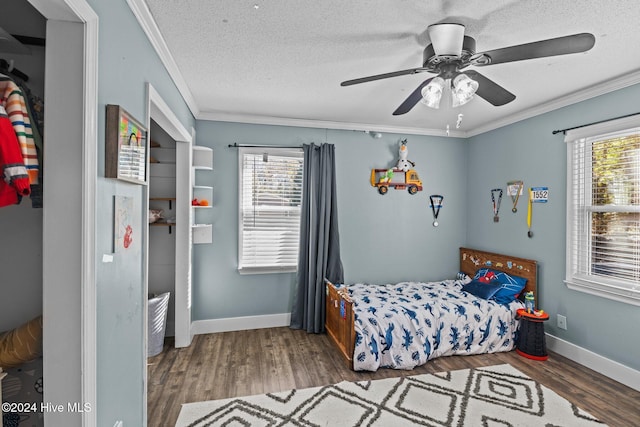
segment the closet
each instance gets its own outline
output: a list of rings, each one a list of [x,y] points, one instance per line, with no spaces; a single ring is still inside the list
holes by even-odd
[[[150,297],[158,296],[168,292],[170,295],[166,321],[166,335],[174,336],[175,312],[175,293],[174,289],[176,273],[176,235],[175,231],[176,221],[176,142],[151,118],[149,134],[150,138],[149,162],[149,221],[148,292]]]
[[[195,245],[212,243],[212,226],[206,213],[211,210],[213,203],[213,187],[199,184],[201,171],[211,171],[213,167],[213,152],[211,148],[194,145],[186,142],[176,142],[152,117],[150,121],[149,180],[148,188],[149,204],[148,292],[150,298],[170,293],[166,322],[166,336],[176,336],[176,345],[181,347],[189,344],[191,340],[190,332],[185,332],[184,327],[190,329],[191,248]],[[161,319],[154,313],[157,302],[149,305],[149,346],[156,348],[148,354],[155,355],[157,350],[154,337]],[[183,321],[182,335],[175,335],[176,312],[181,313]]]
[[[24,95],[27,118],[32,128],[34,145],[38,145],[36,159],[28,161],[31,173],[37,182],[30,186],[31,195],[22,196],[18,204],[12,203],[0,207],[0,233],[2,240],[0,247],[0,265],[2,269],[2,279],[0,287],[0,332],[11,331],[42,315],[43,305],[43,202],[40,192],[45,191],[46,183],[44,148],[44,86],[46,19],[25,0],[4,2],[0,7],[0,86],[5,97],[10,84],[15,84]],[[37,358],[14,368],[0,366],[6,375],[2,381],[2,400],[14,402],[42,402],[42,358]],[[43,425],[42,414],[21,414],[19,420],[31,426]],[[4,414],[5,425],[15,425],[17,414]],[[5,144],[3,150],[13,143],[7,135],[0,133],[0,144]]]

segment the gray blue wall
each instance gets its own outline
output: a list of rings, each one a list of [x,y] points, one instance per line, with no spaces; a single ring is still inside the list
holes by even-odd
[[[453,138],[384,134],[381,139],[375,139],[363,132],[203,121],[197,121],[197,144],[214,148],[214,170],[198,177],[199,184],[214,186],[213,209],[204,213],[213,224],[213,244],[194,247],[194,320],[218,319],[290,312],[295,274],[241,275],[237,273],[238,229],[238,150],[227,146],[231,143],[293,145],[328,142],[336,145],[336,157],[339,224],[342,258],[347,282],[364,281],[378,283],[395,282],[401,280],[433,280],[454,275],[458,267],[457,259],[458,247],[466,242],[467,194],[466,142]],[[392,190],[382,197],[369,183],[371,169],[393,167],[398,159],[398,140],[408,138],[409,157],[423,182],[424,190],[412,196],[405,190]],[[433,219],[428,196],[435,193],[444,195],[444,205],[439,214],[439,228],[432,227]]]
[[[550,321],[545,324],[546,331],[559,338],[640,371],[640,342],[637,330],[640,314],[639,307],[569,290],[563,282],[565,270],[566,166],[566,147],[562,133],[553,135],[551,131],[639,112],[640,84],[631,87],[601,96],[474,137],[469,140],[468,160],[469,172],[466,192],[469,202],[466,245],[472,247],[539,260],[539,306],[550,314]],[[517,214],[511,213],[510,198],[503,198],[499,224],[493,222],[490,195],[490,188],[506,186],[506,181],[522,179],[526,187],[549,186],[549,200],[547,204],[538,203],[533,205],[532,220],[533,238],[527,238],[527,198],[519,201]],[[557,329],[556,314],[567,316],[568,330]]]
[[[394,282],[400,280],[433,280],[450,276],[457,271],[457,248],[464,245],[540,259],[540,303],[553,317],[558,313],[568,316],[568,331],[556,330],[554,321],[547,323],[550,333],[638,370],[639,339],[633,331],[638,321],[638,308],[568,290],[564,284],[565,148],[560,136],[551,136],[550,130],[638,111],[639,86],[619,91],[463,141],[451,138],[385,134],[377,140],[361,132],[195,121],[124,0],[111,1],[87,0],[99,17],[99,172],[97,202],[98,394],[98,425],[112,426],[116,420],[123,420],[125,426],[143,425],[143,383],[144,355],[142,307],[146,302],[143,286],[143,244],[140,233],[133,236],[137,245],[130,253],[115,254],[113,263],[102,264],[102,255],[112,253],[112,218],[114,194],[133,197],[137,223],[143,222],[144,188],[104,178],[104,108],[109,103],[121,105],[141,121],[147,116],[145,84],[150,81],[187,129],[197,126],[197,144],[214,147],[214,171],[209,174],[214,191],[214,208],[207,212],[214,225],[214,244],[197,246],[194,251],[194,321],[290,312],[294,279],[293,274],[245,276],[237,275],[237,152],[227,147],[228,143],[291,144],[328,142],[336,145],[336,154],[342,253],[346,281]],[[521,201],[519,214],[511,214],[504,199],[500,224],[492,223],[489,189],[520,177],[528,185],[549,185],[552,197],[548,204],[534,206],[534,239],[526,238],[526,205]],[[382,197],[368,184],[370,168],[392,166],[397,158],[397,141],[406,136],[409,142],[409,158],[415,162],[426,189],[412,197],[404,191],[393,191]],[[445,195],[438,228],[433,228],[427,195],[437,193]]]
[[[99,130],[99,166],[97,200],[97,293],[98,307],[97,318],[98,370],[97,387],[98,401],[96,406],[98,425],[111,426],[118,420],[122,420],[125,426],[143,426],[143,372],[146,355],[143,350],[143,308],[147,298],[143,288],[143,257],[144,244],[142,237],[144,208],[145,187],[104,178],[104,114],[106,104],[118,104],[143,123],[147,115],[146,83],[150,82],[168,104],[187,130],[196,125],[194,119],[144,33],[132,13],[125,0],[109,1],[87,0],[99,17]],[[113,263],[102,263],[102,255],[112,253],[113,239],[113,195],[129,196],[134,198],[135,221],[140,225],[134,232],[134,245],[128,250],[114,254]]]
[[[388,282],[408,279],[428,280],[451,276],[457,269],[457,247],[464,245],[536,258],[541,262],[540,303],[553,317],[558,313],[567,315],[569,331],[559,331],[549,322],[550,332],[571,342],[639,370],[636,355],[640,353],[629,319],[637,318],[637,308],[567,290],[562,281],[564,271],[565,153],[561,137],[549,134],[554,129],[636,111],[640,94],[638,86],[531,119],[466,141],[449,138],[408,136],[410,154],[426,188],[415,197],[399,190],[380,197],[368,182],[370,168],[392,166],[397,158],[397,141],[406,136],[386,134],[379,140],[360,132],[238,124],[201,121],[195,122],[124,0],[113,2],[89,0],[100,19],[99,86],[99,111],[108,103],[120,104],[141,121],[146,115],[145,82],[151,82],[187,129],[197,127],[197,144],[214,147],[214,171],[209,174],[214,191],[214,208],[207,212],[214,225],[214,243],[194,248],[194,321],[290,312],[294,279],[293,274],[241,276],[237,273],[237,152],[227,147],[228,143],[293,144],[324,141],[336,144],[341,242],[346,281]],[[102,253],[111,253],[113,195],[131,195],[142,208],[143,188],[102,178],[98,182],[98,382],[98,425],[112,425],[116,419],[124,419],[124,425],[142,425],[143,328],[142,307],[147,298],[143,293],[141,252],[127,260],[117,253],[112,264],[101,264]],[[529,185],[548,185],[552,194],[549,204],[534,207],[534,239],[527,239],[525,210],[510,216],[506,202],[500,224],[492,223],[488,189],[519,177]],[[438,229],[431,226],[432,218],[427,195],[440,192],[445,198]],[[100,153],[104,153],[104,115],[99,116]],[[101,155],[99,177],[104,175]]]
[[[552,130],[637,112],[640,84],[464,140],[421,136],[383,134],[382,139],[374,139],[363,132],[197,121],[197,144],[214,148],[214,172],[209,174],[214,191],[213,209],[207,214],[214,225],[214,244],[195,247],[194,255],[194,320],[218,319],[289,312],[295,278],[294,274],[241,276],[237,272],[237,150],[228,147],[229,143],[268,144],[334,143],[336,147],[340,239],[346,282],[393,282],[403,280],[434,280],[451,276],[457,269],[457,247],[466,246],[535,259],[540,262],[539,306],[551,315],[546,330],[559,338],[635,369],[640,369],[640,344],[633,332],[639,316],[637,307],[569,290],[563,282],[565,263],[566,148],[561,134],[552,136]],[[397,158],[397,141],[405,136],[409,142],[409,159],[415,161],[426,190],[413,197],[402,191],[392,191],[381,197],[368,183],[370,168],[392,166]],[[548,186],[550,191],[549,203],[533,205],[533,238],[527,238],[527,199],[524,195],[515,214],[511,212],[511,199],[504,194],[498,223],[493,222],[490,188],[506,187],[507,180],[523,179],[525,186]],[[428,204],[428,194],[443,193],[445,200],[437,228],[431,227],[432,217]],[[568,317],[568,330],[557,329],[555,320],[558,313]]]

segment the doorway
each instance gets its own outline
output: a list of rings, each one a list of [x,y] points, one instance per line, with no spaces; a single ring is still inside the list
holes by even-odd
[[[43,313],[45,327],[43,337],[43,368],[46,384],[43,400],[49,402],[96,402],[96,283],[95,274],[96,254],[95,245],[96,223],[95,219],[97,178],[97,125],[98,17],[85,0],[28,0],[31,5],[47,19],[45,86],[44,96],[45,104],[56,107],[46,110],[45,131],[48,145],[57,147],[47,153],[46,188],[44,192],[43,229]],[[44,413],[45,425],[93,426],[97,424],[96,411],[83,412],[81,419],[74,413]],[[70,116],[79,118],[78,125],[71,129],[65,124]],[[79,242],[74,246],[68,245],[69,240]],[[69,182],[78,183],[69,187]]]
[[[172,199],[171,216],[175,215],[175,223],[172,227],[173,238],[167,241],[174,242],[173,284],[174,318],[172,328],[175,335],[175,347],[186,347],[190,345],[193,337],[191,329],[191,261],[192,257],[190,225],[192,221],[191,214],[191,191],[192,135],[187,131],[151,84],[147,84],[148,115],[146,120],[148,129],[161,129],[161,134],[166,137],[168,141],[173,142],[175,161],[173,174],[175,185],[174,192],[167,198]],[[155,290],[154,285],[149,285],[150,273],[150,231],[147,227],[145,240],[147,244],[147,249],[144,256],[145,272],[145,288],[148,293]],[[144,376],[145,420],[147,407],[146,401],[147,395],[147,370],[145,359]],[[158,194],[152,194],[153,189],[147,188],[147,199]],[[149,343],[148,328],[145,328],[144,341]],[[146,305],[144,316],[146,325],[149,314]],[[170,191],[165,183],[162,191]],[[155,139],[152,133],[150,140]]]

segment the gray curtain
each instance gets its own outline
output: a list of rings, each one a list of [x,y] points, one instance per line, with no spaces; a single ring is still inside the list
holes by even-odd
[[[304,144],[304,166],[303,191],[297,281],[297,291],[294,299],[290,327],[296,329],[304,329],[312,334],[324,332],[326,295],[324,281],[325,277],[335,283],[342,283],[344,274],[340,256],[335,169],[335,152],[333,144]]]

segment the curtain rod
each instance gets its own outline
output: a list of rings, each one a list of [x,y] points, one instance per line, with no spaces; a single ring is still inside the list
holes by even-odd
[[[294,145],[290,146],[284,145],[257,145],[241,144],[236,143],[232,144],[229,144],[228,147],[231,148],[266,148],[285,149],[298,148],[302,148],[302,145]]]
[[[633,113],[626,115],[621,116],[603,120],[577,126],[564,129],[551,131],[553,135],[554,135],[561,132],[566,134],[566,131],[572,130],[592,125],[606,122],[619,119],[633,116],[638,115],[640,115],[640,112],[636,113]]]

